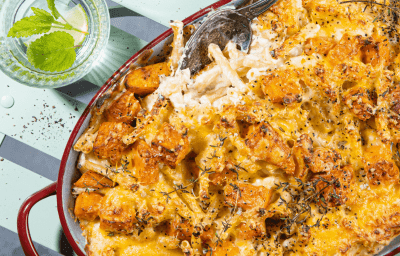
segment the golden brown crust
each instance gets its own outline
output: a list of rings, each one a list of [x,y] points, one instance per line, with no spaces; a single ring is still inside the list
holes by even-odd
[[[335,43],[331,38],[325,37],[314,37],[306,40],[304,47],[304,53],[307,55],[311,55],[314,53],[321,54],[326,56],[329,52],[335,45]]]
[[[339,63],[343,61],[344,60],[350,60],[358,58],[358,60],[361,56],[361,47],[363,46],[362,37],[361,35],[355,36],[351,36],[348,34],[344,34],[338,44],[330,50],[328,55],[327,56],[327,60],[332,63]]]
[[[100,207],[100,227],[106,231],[111,232],[132,233],[134,228],[134,223],[137,222],[136,217],[136,212],[132,205],[132,201],[125,195],[121,195],[117,193],[112,193],[107,195],[103,198],[102,203]]]
[[[277,16],[279,22],[281,22],[283,26],[289,35],[292,35],[299,31],[301,27],[301,23],[305,22],[307,18],[303,17],[299,17],[299,13],[298,15],[299,10],[294,1],[279,1],[279,2],[271,7],[270,10],[273,13]]]
[[[343,102],[348,106],[352,113],[360,119],[364,121],[368,120],[370,118],[374,115],[374,109],[375,109],[373,101],[372,101],[370,93],[365,90],[364,88],[355,86],[343,94]]]
[[[180,219],[175,219],[167,223],[167,234],[170,236],[176,237],[180,240],[190,240],[191,237],[193,232],[193,227],[188,220]]]
[[[241,223],[238,228],[239,228],[238,237],[239,239],[248,240],[259,239],[261,240],[266,234],[265,226],[263,223],[255,222],[249,222],[247,223]]]
[[[311,180],[317,182],[316,188],[319,193],[320,191],[319,203],[331,207],[335,207],[344,204],[351,198],[350,194],[353,188],[354,180],[354,171],[351,165],[347,165],[340,169],[335,169],[328,173],[322,174],[316,176]],[[327,182],[333,183],[332,185],[328,186],[330,184]]]
[[[161,158],[165,164],[169,165],[171,168],[175,168],[177,164],[181,162],[190,151],[190,147],[187,135],[188,129],[183,125],[177,129],[173,126],[165,122],[158,131],[155,137],[152,141],[152,147],[160,152]]]
[[[296,177],[302,180],[306,180],[308,171],[311,165],[313,153],[313,146],[311,138],[306,134],[302,134],[299,138],[295,143],[292,150],[296,166],[296,168],[295,177]]]
[[[114,165],[120,161],[122,154],[122,152],[127,146],[122,143],[122,137],[127,134],[133,131],[133,127],[125,123],[107,122],[101,123],[101,125],[94,143],[94,149],[93,147],[94,152],[99,158],[103,159],[108,158],[113,165]]]
[[[236,170],[235,169],[231,163],[230,168],[228,168],[229,163],[228,163],[226,168],[221,172],[214,173],[209,176],[210,182],[211,183],[214,185],[219,186],[225,186],[226,184],[234,181],[237,180],[238,175]]]
[[[333,150],[326,148],[319,147],[314,150],[314,151],[311,163],[311,171],[315,173],[330,172],[339,168],[340,168],[340,164],[341,158],[340,154],[334,150]]]
[[[257,124],[250,126],[249,130],[245,139],[245,144],[249,147],[251,151],[253,156],[258,160],[263,160],[269,163],[276,165],[289,174],[294,174],[295,168],[293,157],[291,154],[290,149],[282,140],[278,133],[271,127],[271,125],[265,122],[262,122]]]
[[[233,256],[240,255],[240,251],[238,247],[234,245],[235,244],[229,241],[225,241],[221,244],[222,243],[217,244],[210,250],[208,250],[206,256],[213,256],[211,255],[218,256],[222,256],[231,255]]]
[[[400,129],[400,88],[397,86],[394,87],[394,88],[390,90],[389,100],[389,107],[391,112],[390,113],[388,117],[389,119],[389,126],[394,128],[396,129]]]
[[[285,105],[289,105],[295,103],[300,103],[302,99],[302,95],[303,91],[299,83],[299,78],[297,72],[294,70],[281,70],[283,71],[274,72],[268,75],[261,77],[261,81],[263,85],[265,95],[274,103],[280,103]]]
[[[384,67],[388,66],[390,60],[389,39],[384,36],[380,36],[374,35],[374,36],[367,38],[364,42],[365,45],[361,48],[362,54],[362,59],[363,63],[367,64],[371,64],[374,67],[381,65]]]
[[[234,183],[230,183],[225,186],[224,190],[225,200],[225,204],[232,207],[235,206],[240,207],[246,210],[253,209],[266,209],[270,201],[271,195],[272,195],[271,190],[266,188],[262,186],[256,186],[248,184],[240,183],[236,182]]]
[[[398,168],[392,159],[391,153],[387,145],[375,146],[368,147],[364,153],[364,157],[365,169],[370,185],[380,185],[381,183],[388,184],[397,184],[399,181],[399,170]]]

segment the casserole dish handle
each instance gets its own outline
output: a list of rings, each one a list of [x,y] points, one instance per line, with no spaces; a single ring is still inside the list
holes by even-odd
[[[391,252],[390,252],[384,256],[394,256],[398,253],[400,252],[400,247],[397,248]]]
[[[30,234],[28,222],[29,214],[31,209],[35,204],[43,199],[56,194],[57,182],[55,182],[39,191],[35,193],[26,199],[21,206],[18,213],[17,223],[18,235],[25,255],[30,256],[39,256],[35,248]]]

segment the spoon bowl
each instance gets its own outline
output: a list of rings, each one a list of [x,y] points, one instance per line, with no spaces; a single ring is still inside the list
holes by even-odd
[[[191,76],[195,74],[207,65],[211,63],[211,61],[208,57],[208,46],[213,43],[219,46],[222,51],[229,41],[235,42],[241,51],[247,53],[250,46],[252,37],[251,20],[263,13],[273,5],[278,0],[261,0],[238,10],[232,9],[225,9],[219,10],[210,15],[200,26],[186,44],[184,55],[180,68],[181,70],[189,68],[191,72]]]

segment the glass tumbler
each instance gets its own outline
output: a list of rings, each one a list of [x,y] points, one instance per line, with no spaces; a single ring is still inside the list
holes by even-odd
[[[64,86],[72,83],[80,79],[89,73],[93,65],[100,57],[108,42],[110,30],[110,18],[108,8],[105,0],[56,0],[55,3],[58,10],[62,13],[76,5],[80,4],[86,13],[88,24],[88,33],[85,38],[80,47],[76,49],[76,59],[72,67],[64,71],[56,72],[49,72],[38,69],[29,63],[26,53],[27,48],[24,42],[25,38],[17,38],[7,37],[8,32],[15,22],[23,18],[32,14],[31,7],[41,8],[49,12],[46,0],[0,0],[0,67],[1,71],[18,82],[32,87],[41,88],[55,88]]]

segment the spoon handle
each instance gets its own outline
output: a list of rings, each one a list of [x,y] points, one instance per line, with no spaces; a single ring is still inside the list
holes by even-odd
[[[238,10],[239,13],[246,16],[247,18],[251,20],[258,16],[270,8],[277,0],[261,0],[248,6],[242,8]]]

